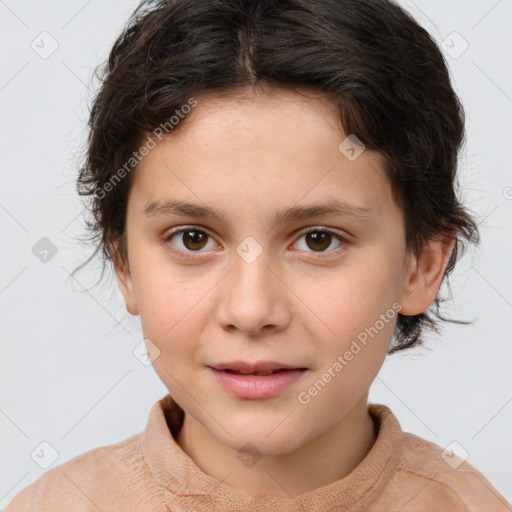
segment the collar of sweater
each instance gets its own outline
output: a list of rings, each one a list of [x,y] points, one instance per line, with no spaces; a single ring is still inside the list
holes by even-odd
[[[166,488],[171,494],[200,498],[207,510],[281,510],[285,511],[302,510],[328,511],[338,507],[348,507],[352,505],[368,503],[385,487],[386,483],[400,461],[402,446],[400,442],[403,432],[397,419],[388,407],[380,404],[369,404],[368,409],[376,428],[376,441],[368,454],[350,474],[341,479],[306,493],[291,498],[270,494],[259,494],[252,496],[217,479],[203,472],[181,448],[175,440],[183,422],[184,412],[168,393],[151,408],[146,427],[141,438],[141,454],[155,481]]]

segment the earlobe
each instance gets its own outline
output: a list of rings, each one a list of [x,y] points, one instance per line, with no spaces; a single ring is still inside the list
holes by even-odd
[[[115,245],[111,245],[111,253],[113,257],[113,261],[117,283],[125,301],[127,311],[133,315],[138,315],[139,311],[136,300],[134,290],[133,282],[129,266],[123,262],[122,258],[119,257],[118,248],[118,243],[115,243]]]
[[[426,244],[419,255],[411,255],[409,268],[407,273],[403,291],[400,301],[402,307],[400,314],[408,316],[416,315],[425,312],[432,303],[436,297],[456,241],[454,233],[450,233],[446,237],[433,239]]]

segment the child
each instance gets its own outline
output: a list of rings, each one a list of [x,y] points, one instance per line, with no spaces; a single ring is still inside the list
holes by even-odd
[[[6,512],[31,511],[399,511],[511,511],[511,507],[483,475],[452,452],[403,430],[387,406],[368,403],[368,391],[387,355],[419,345],[424,327],[437,328],[440,283],[453,269],[464,243],[478,242],[478,227],[455,197],[454,186],[458,151],[463,140],[464,117],[441,53],[429,35],[395,3],[382,0],[163,0],[143,2],[114,46],[91,112],[88,155],[79,177],[79,192],[90,197],[93,220],[90,227],[106,264],[112,260],[128,312],[140,316],[147,356],[170,392],[152,407],[145,431],[114,445],[96,448],[50,470],[14,498]]]

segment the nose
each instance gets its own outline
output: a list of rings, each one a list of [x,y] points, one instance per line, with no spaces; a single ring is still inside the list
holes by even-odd
[[[271,330],[279,331],[285,329],[291,318],[289,299],[290,293],[283,282],[284,280],[274,268],[264,252],[254,261],[248,262],[235,253],[233,257],[233,267],[226,277],[222,280],[217,292],[219,303],[217,310],[217,321],[225,330],[239,330],[245,334],[255,336]]]

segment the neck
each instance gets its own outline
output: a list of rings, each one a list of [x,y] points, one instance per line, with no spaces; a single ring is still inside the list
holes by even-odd
[[[241,490],[252,496],[260,493],[277,495],[291,498],[332,483],[349,475],[366,456],[376,440],[373,421],[367,410],[367,393],[350,410],[345,416],[328,430],[292,452],[275,456],[265,454],[253,465],[241,463],[236,452],[220,443],[202,425],[186,414],[176,441],[183,450],[202,471],[226,484]]]

